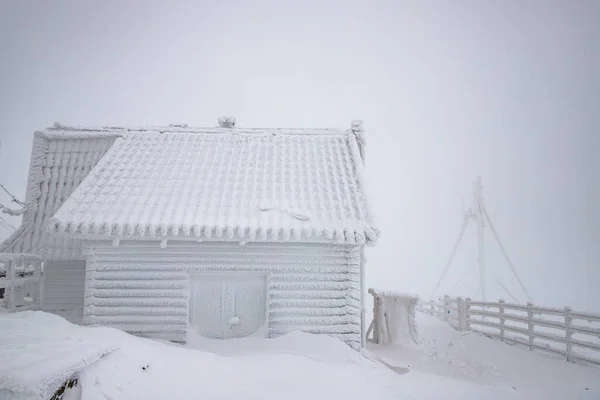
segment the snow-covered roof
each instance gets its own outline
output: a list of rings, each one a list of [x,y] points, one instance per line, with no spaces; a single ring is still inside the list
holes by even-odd
[[[91,134],[76,130],[64,130],[57,126],[35,133],[29,171],[26,199],[27,210],[23,216],[22,225],[0,245],[0,252],[31,253],[42,255],[51,260],[81,259],[81,241],[65,237],[59,237],[46,231],[48,220],[57,210],[104,155],[113,143],[115,138],[122,134],[116,130],[97,131]]]
[[[103,237],[194,238],[202,240],[275,241],[311,241],[330,240],[342,243],[374,243],[379,233],[373,224],[364,189],[363,172],[364,141],[360,125],[353,124],[353,129],[289,129],[193,128],[182,125],[163,127],[117,128],[70,128],[59,126],[46,130],[46,135],[53,138],[86,138],[90,140],[115,140],[110,149],[50,220],[50,231],[70,233],[72,237]],[[77,167],[81,159],[77,158],[69,167]]]

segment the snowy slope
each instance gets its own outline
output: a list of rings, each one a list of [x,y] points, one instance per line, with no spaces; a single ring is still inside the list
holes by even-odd
[[[27,400],[46,400],[71,376],[118,347],[118,342],[109,339],[113,330],[102,328],[93,331],[74,325],[59,317],[42,312],[27,311],[17,313],[0,315],[0,399]]]
[[[117,344],[119,348],[85,368],[81,374],[78,391],[70,393],[69,400],[77,399],[81,393],[83,400],[168,399],[242,399],[246,400],[293,399],[362,399],[510,399],[525,398],[506,388],[492,389],[465,382],[417,372],[399,375],[389,369],[362,356],[337,339],[322,335],[293,332],[276,339],[250,338],[225,341],[194,338],[185,346],[139,338],[111,328],[84,328],[71,325],[64,319],[50,314],[31,312],[23,315],[23,326],[0,324],[0,329],[4,334],[20,332],[27,325],[37,324],[38,328],[28,334],[28,338],[41,344],[51,331],[61,331],[60,343],[77,342],[81,344],[101,341],[108,346]],[[10,365],[18,365],[22,360],[35,361],[36,357],[49,369],[49,361],[61,362],[52,351],[54,345],[48,340],[46,347],[39,347],[32,351],[26,347],[13,354]],[[32,381],[42,366],[21,369],[22,376],[30,373]],[[71,353],[71,357],[81,356],[85,349],[80,348]],[[0,390],[6,389],[6,380],[0,380]],[[2,399],[22,399],[7,396],[5,390]],[[5,378],[5,369],[0,377]]]
[[[467,382],[486,387],[506,388],[530,398],[559,399],[600,399],[600,368],[580,366],[537,352],[530,352],[527,348],[520,346],[512,346],[473,332],[458,332],[443,321],[431,316],[417,313],[417,321],[422,345],[408,344],[370,347],[369,351],[391,363],[403,366],[410,365],[412,371],[405,376],[413,380],[432,375],[453,379],[454,381]]]
[[[43,376],[67,377],[72,370],[68,361],[78,359],[88,366],[81,372],[79,389],[68,400],[77,399],[81,393],[83,400],[167,399],[304,399],[461,399],[595,399],[600,392],[600,369],[578,366],[518,347],[510,346],[478,334],[457,332],[433,317],[418,315],[421,345],[397,345],[371,348],[369,352],[384,359],[389,365],[410,365],[411,372],[400,374],[355,352],[337,339],[322,335],[293,332],[276,339],[254,337],[232,340],[214,340],[191,336],[186,346],[135,337],[115,329],[78,327],[57,316],[39,312],[26,312],[0,316],[0,335],[5,339],[24,333],[22,345],[1,347],[0,359],[11,361],[0,363],[0,399],[37,398],[33,396],[9,396],[6,389],[16,387],[10,377],[19,377],[33,388],[39,387]],[[86,355],[112,348],[118,348],[94,362]]]

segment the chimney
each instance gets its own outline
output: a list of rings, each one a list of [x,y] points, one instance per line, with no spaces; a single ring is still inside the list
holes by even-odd
[[[235,117],[219,117],[218,120],[219,127],[224,128],[235,128],[236,122],[236,121]]]

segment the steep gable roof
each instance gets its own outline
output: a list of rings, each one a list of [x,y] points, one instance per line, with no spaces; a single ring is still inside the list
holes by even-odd
[[[114,132],[100,132],[90,135],[75,131],[63,131],[57,124],[55,127],[35,133],[30,164],[26,197],[27,210],[23,217],[22,223],[18,229],[0,245],[0,252],[21,252],[39,254],[53,260],[77,259],[81,257],[81,241],[51,234],[45,229],[49,219],[58,209],[108,150],[120,133]]]

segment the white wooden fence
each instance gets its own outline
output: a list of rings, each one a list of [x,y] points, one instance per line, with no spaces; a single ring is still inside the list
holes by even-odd
[[[10,312],[39,309],[41,297],[40,290],[42,258],[36,255],[17,253],[0,253],[0,307]]]
[[[569,307],[559,308],[540,307],[529,303],[525,305],[506,303],[503,299],[496,302],[481,302],[465,298],[444,296],[440,301],[420,302],[417,306],[417,311],[437,316],[447,321],[456,329],[476,331],[509,343],[518,343],[528,346],[530,350],[538,349],[558,355],[571,362],[579,362],[600,365],[600,314],[575,311]]]

